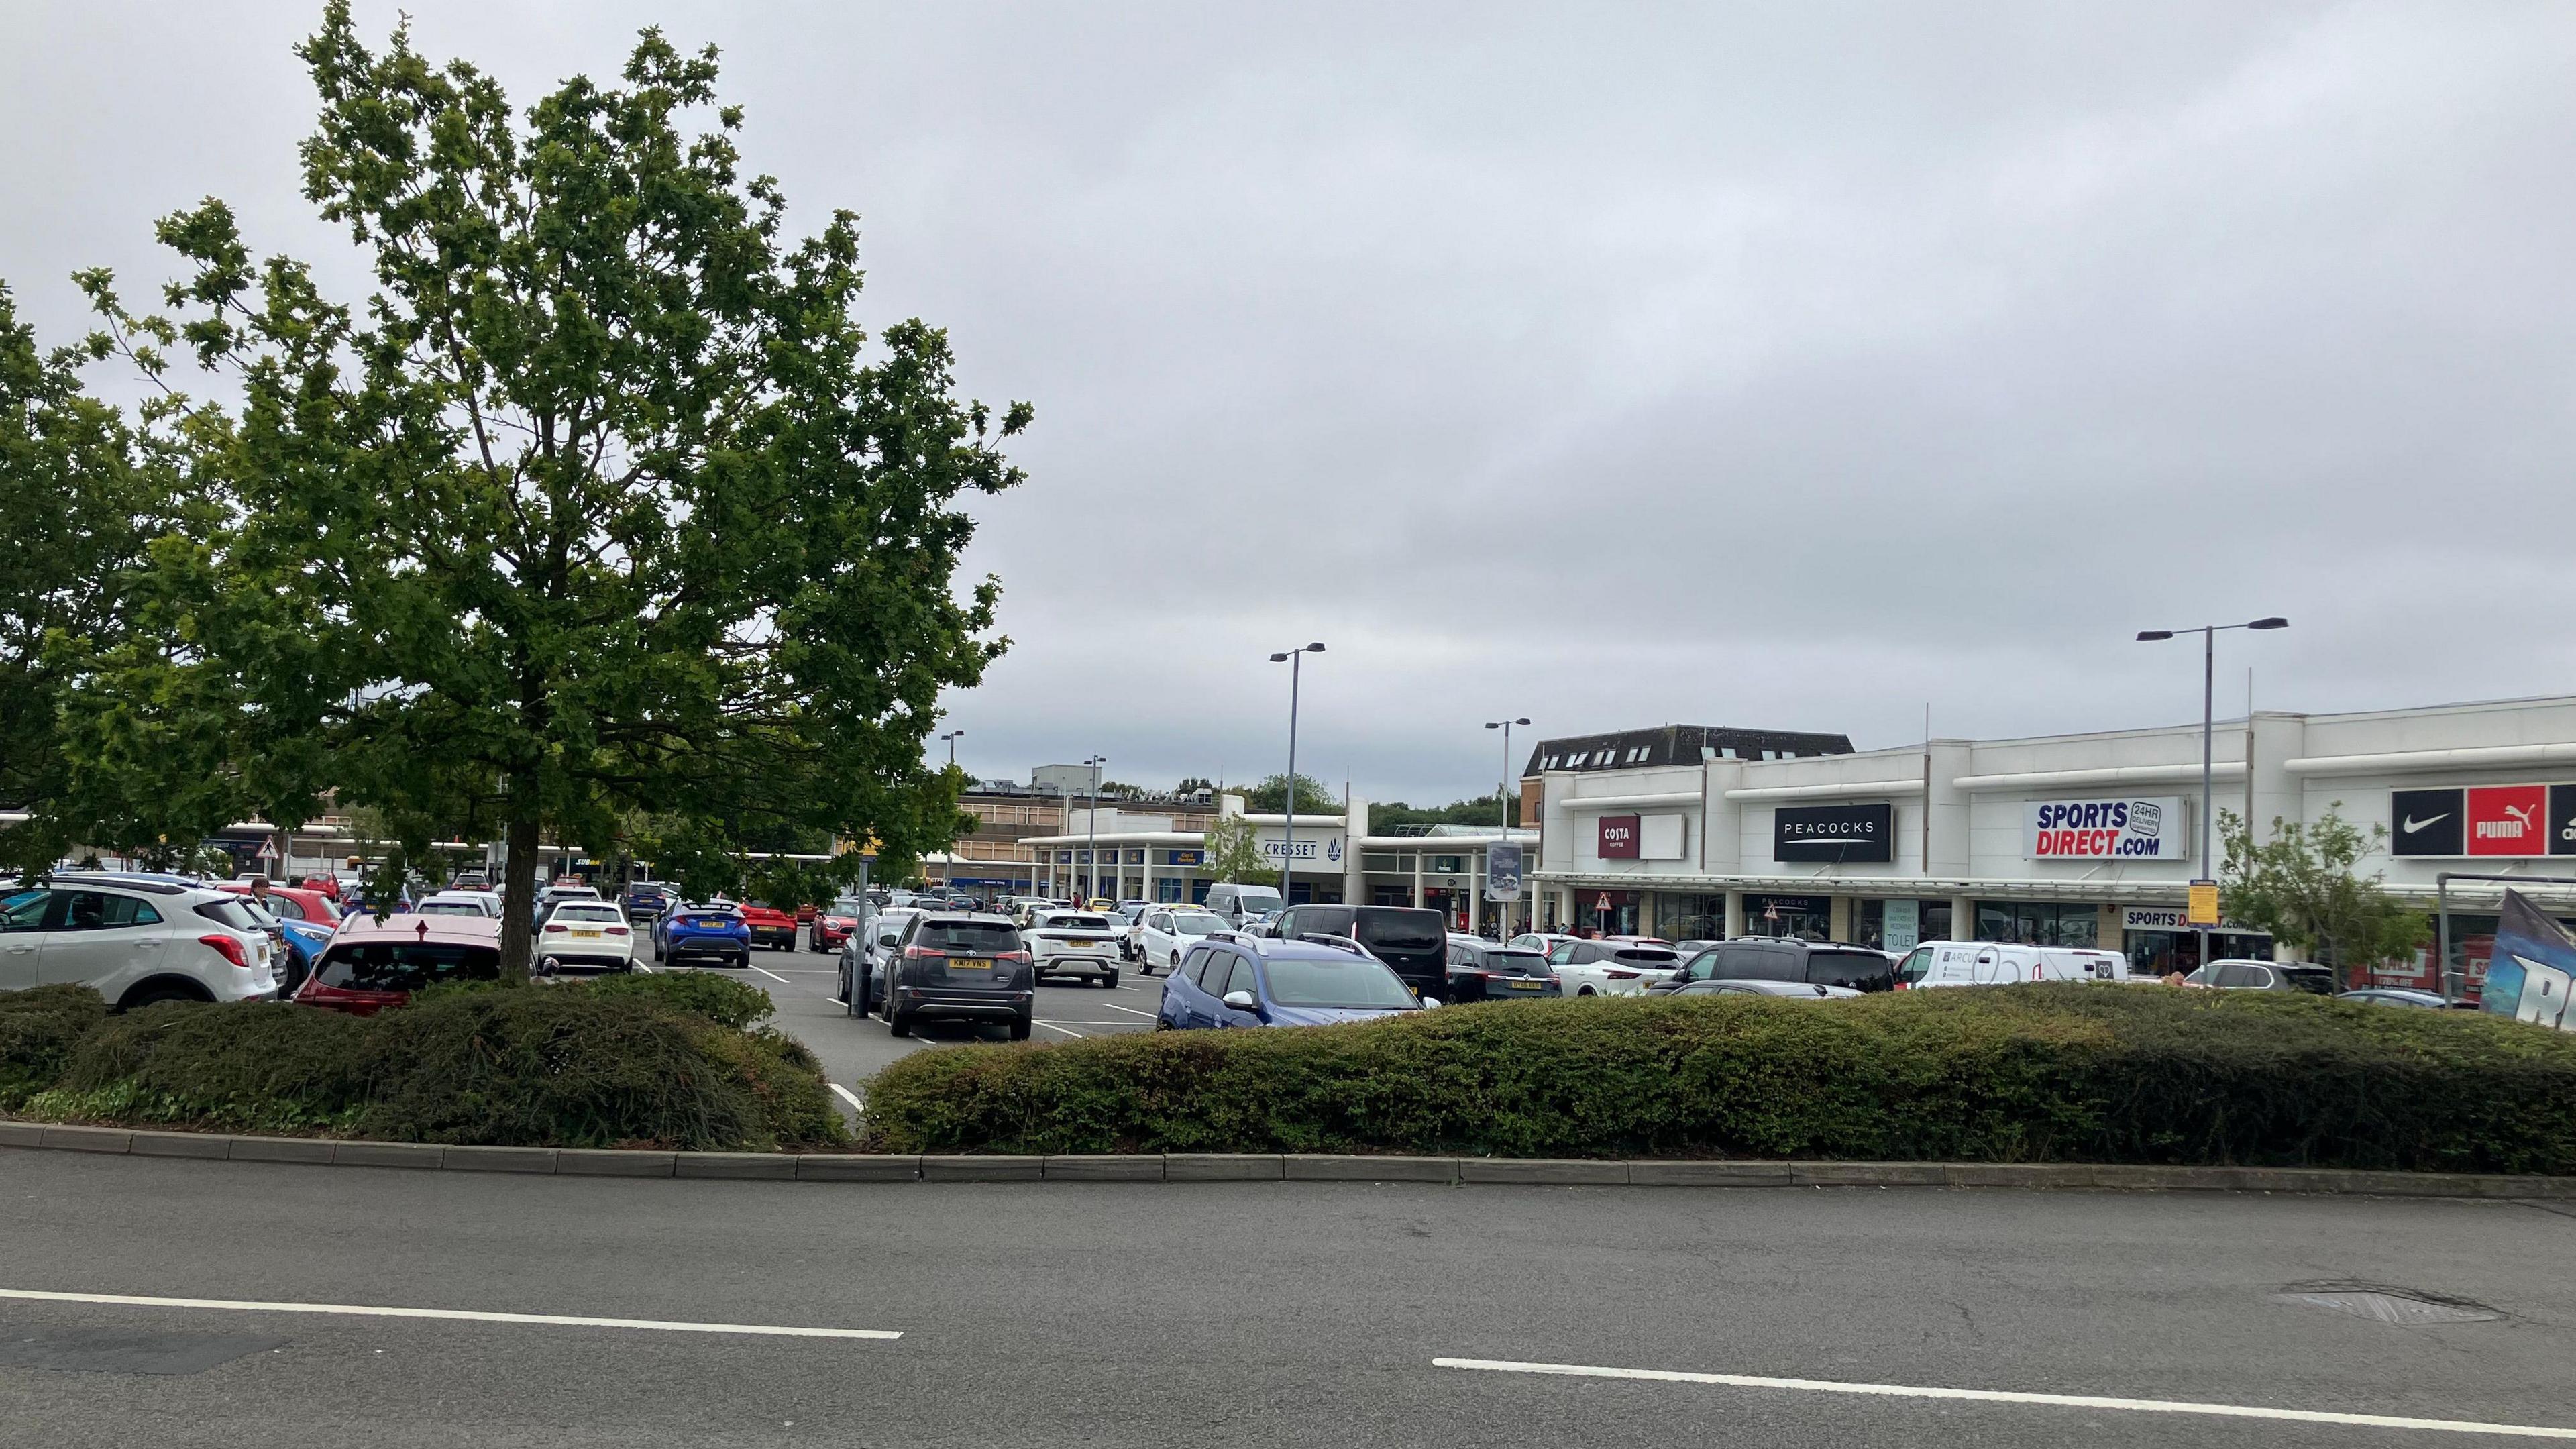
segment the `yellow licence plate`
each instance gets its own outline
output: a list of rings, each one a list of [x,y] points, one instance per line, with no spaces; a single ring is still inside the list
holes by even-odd
[[[600,938],[602,933],[597,930],[574,929],[570,933],[574,938],[595,939]]]
[[[947,968],[951,971],[990,971],[993,964],[989,959],[972,959],[950,958]]]
[[[1542,989],[1542,983],[1533,980],[1529,981],[1515,981],[1508,984],[1511,990],[1526,991],[1536,991]]]
[[[1079,939],[1075,940],[1068,940],[1063,944],[1073,947],[1090,948],[1105,945],[1105,942],[1094,939]]]

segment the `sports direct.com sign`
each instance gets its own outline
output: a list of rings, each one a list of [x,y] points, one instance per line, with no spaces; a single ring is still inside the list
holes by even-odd
[[[2039,860],[2185,860],[2190,853],[2181,797],[2132,797],[2113,799],[2041,801],[2023,803],[2024,858]]]

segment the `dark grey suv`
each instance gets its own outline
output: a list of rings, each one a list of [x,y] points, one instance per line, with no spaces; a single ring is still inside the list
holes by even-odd
[[[1008,1022],[1012,1040],[1027,1040],[1033,1032],[1034,970],[1031,955],[1011,922],[996,915],[930,910],[912,918],[888,958],[881,1007],[893,1036],[909,1036],[916,1021],[951,1019]]]
[[[1860,946],[1770,938],[1751,938],[1726,941],[1695,954],[1670,981],[1647,989],[1658,994],[1676,990],[1692,982],[1742,980],[1787,982],[1847,988],[1865,992],[1893,990],[1896,965],[1884,953]]]

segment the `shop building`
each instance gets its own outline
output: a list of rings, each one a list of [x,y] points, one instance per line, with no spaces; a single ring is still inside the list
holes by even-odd
[[[1034,770],[1029,784],[1002,779],[977,782],[960,794],[959,807],[976,818],[976,828],[957,839],[949,851],[924,856],[920,869],[926,881],[983,892],[1020,895],[1040,893],[1041,852],[1027,843],[1035,836],[1061,836],[1085,815],[1091,804],[1084,792],[1092,782],[1088,766],[1042,766]],[[1159,821],[1162,829],[1203,830],[1217,810],[1212,791],[1184,795],[1148,792],[1122,799],[1119,809],[1148,823]],[[1104,819],[1120,812],[1103,808]]]
[[[1704,742],[1738,732],[1679,726],[1541,743],[1530,757],[1523,797],[1537,803],[1543,846],[1532,874],[1541,926],[1711,939],[1746,934],[1806,935],[1896,950],[1930,938],[2009,940],[2120,949],[2146,969],[2191,969],[2201,943],[2182,921],[2187,885],[2199,872],[2202,729],[2195,723],[2124,731],[1998,740],[1939,739],[1898,749],[1724,754]],[[2576,875],[2576,698],[2545,698],[2337,715],[2266,712],[2220,724],[2214,739],[2215,806],[2271,833],[2275,820],[2313,824],[2330,812],[2388,838],[2359,868],[2405,899],[2431,909],[2442,873],[2506,875],[2561,914],[2576,912],[2576,890],[2533,878]],[[2454,880],[2454,979],[2483,974],[2477,950],[2504,884]],[[2218,955],[2270,957],[2269,938],[2223,924],[2212,944]]]

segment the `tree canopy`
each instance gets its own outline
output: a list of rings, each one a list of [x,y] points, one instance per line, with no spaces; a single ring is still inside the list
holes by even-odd
[[[2229,811],[2219,813],[2226,854],[2221,876],[2221,914],[2225,920],[2268,932],[2276,939],[2348,974],[2348,984],[2367,985],[2351,973],[2410,955],[2431,936],[2427,915],[2380,890],[2378,874],[2364,878],[2355,870],[2362,857],[2385,844],[2387,829],[2375,825],[2367,832],[2342,819],[2339,801],[2312,825],[2275,819],[2269,840],[2254,842],[2244,821]]]
[[[1511,826],[1519,825],[1520,803],[1519,796],[1491,793],[1481,797],[1456,801],[1441,807],[1412,807],[1402,801],[1369,804],[1369,827],[1373,833],[1393,833],[1407,828],[1437,825],[1461,825],[1491,828],[1504,824],[1506,809]]]
[[[301,150],[305,194],[369,259],[375,289],[358,305],[328,298],[302,261],[255,261],[230,209],[216,199],[162,222],[159,235],[188,264],[161,317],[128,312],[102,273],[87,279],[110,334],[151,378],[169,380],[174,346],[221,375],[229,402],[189,404],[185,436],[223,526],[163,540],[147,587],[159,640],[102,652],[110,683],[86,718],[93,759],[179,699],[196,721],[188,764],[234,775],[282,825],[309,818],[325,793],[379,809],[412,853],[443,837],[506,841],[504,971],[525,972],[540,836],[632,849],[634,821],[652,821],[649,854],[718,885],[747,851],[875,836],[896,860],[945,847],[963,827],[955,778],[923,758],[942,688],[972,686],[1007,643],[994,633],[997,580],[958,587],[959,556],[975,527],[958,500],[1021,482],[996,445],[1030,421],[1025,403],[995,413],[955,394],[948,337],[916,319],[870,334],[859,323],[858,225],[848,211],[792,242],[778,185],[739,170],[740,108],[717,104],[715,51],[686,54],[646,29],[613,87],[574,77],[520,113],[493,80],[462,60],[433,65],[398,29],[380,54],[363,44],[341,0],[298,51],[322,99],[318,126]],[[820,895],[855,871],[778,862],[758,868],[775,895]]]
[[[1300,815],[1324,815],[1340,813],[1344,807],[1340,796],[1328,787],[1301,772],[1297,777],[1296,808]],[[1284,814],[1287,802],[1287,777],[1280,773],[1242,790],[1248,813]]]

